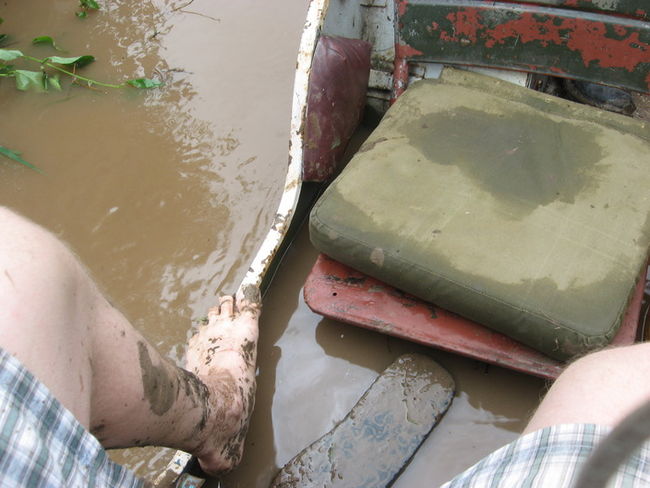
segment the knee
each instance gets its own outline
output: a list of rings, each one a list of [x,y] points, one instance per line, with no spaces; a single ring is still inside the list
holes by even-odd
[[[8,231],[14,231],[14,229],[20,228],[29,222],[28,220],[9,208],[4,206],[0,206],[0,230],[5,231],[0,233],[0,239],[5,240],[8,235]]]
[[[35,291],[45,287],[52,293],[58,284],[74,285],[77,280],[78,271],[74,257],[67,247],[52,234],[40,226],[5,207],[0,207],[0,277],[10,282],[3,284],[15,291],[31,291],[30,295],[35,295]],[[6,293],[5,299],[12,294]],[[20,282],[24,286],[18,286]]]
[[[46,229],[6,207],[0,206],[0,252],[0,257],[9,255],[15,257],[22,255],[27,255],[31,257],[30,261],[38,261],[40,257],[54,255],[59,258],[62,255],[69,254],[69,252],[64,244]]]
[[[563,373],[562,376],[599,378],[604,379],[605,375],[625,376],[643,374],[650,374],[650,343],[640,343],[632,345],[610,348],[591,353],[571,363]]]
[[[35,223],[6,207],[0,206],[0,245],[4,252],[18,251],[22,249],[28,249],[34,246],[39,246],[46,245],[53,237],[46,231]]]

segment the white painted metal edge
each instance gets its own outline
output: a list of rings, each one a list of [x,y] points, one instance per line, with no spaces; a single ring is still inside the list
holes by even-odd
[[[302,183],[303,151],[303,134],[305,125],[308,85],[314,51],[328,5],[330,0],[311,0],[301,39],[297,60],[293,94],[288,168],[283,193],[272,225],[240,285],[239,290],[248,285],[259,286],[265,274],[268,270],[286,235],[297,205]],[[165,470],[153,481],[156,487],[170,487],[183,471],[192,456],[182,451],[177,451]]]
[[[289,164],[283,194],[271,228],[251,264],[241,284],[240,289],[247,285],[255,285],[259,286],[279,248],[286,234],[296,208],[302,182],[303,154],[303,137],[306,115],[308,85],[312,61],[315,48],[329,0],[312,0],[309,9],[299,48],[294,84],[290,133]]]

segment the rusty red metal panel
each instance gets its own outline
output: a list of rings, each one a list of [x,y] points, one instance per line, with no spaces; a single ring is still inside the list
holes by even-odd
[[[332,177],[351,137],[360,122],[364,107],[370,69],[370,44],[360,40],[323,36],[319,40],[315,51],[308,91],[307,112],[304,143],[303,181],[326,181]]]
[[[476,0],[400,0],[398,7],[400,50],[410,49],[412,59],[497,67],[536,72],[599,82],[650,93],[650,23],[625,17],[534,5]]]
[[[321,254],[307,279],[304,289],[305,301],[312,310],[329,318],[462,355],[489,363],[548,379],[555,379],[563,369],[563,364],[505,336],[445,310],[425,302],[354,270]],[[611,343],[618,345],[632,344],[635,340],[645,280],[640,280],[618,334]]]

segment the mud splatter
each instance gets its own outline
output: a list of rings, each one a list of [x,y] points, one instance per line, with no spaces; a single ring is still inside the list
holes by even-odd
[[[261,295],[260,291],[258,287],[254,285],[245,285],[241,291],[246,302],[244,306],[241,309],[241,311],[249,311],[255,314],[258,314],[261,308]]]
[[[162,416],[170,410],[177,396],[178,382],[173,380],[165,369],[164,364],[158,365],[154,365],[151,360],[148,349],[145,343],[139,340],[138,344],[139,360],[141,369],[144,393],[145,399],[149,402],[152,412],[158,416]]]
[[[248,367],[254,366],[255,362],[256,350],[256,342],[245,339],[242,345],[242,355]]]
[[[253,285],[246,285],[242,290],[245,299],[249,301],[252,304],[261,304],[261,296],[260,291],[258,287]]]
[[[179,373],[179,386],[178,390],[183,390],[185,394],[191,401],[194,407],[201,407],[204,411],[209,409],[208,401],[209,397],[209,391],[207,386],[194,374],[182,368]]]

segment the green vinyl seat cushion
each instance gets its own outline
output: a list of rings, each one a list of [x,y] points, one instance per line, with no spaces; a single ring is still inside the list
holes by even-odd
[[[555,358],[564,359],[607,345],[615,334],[650,247],[650,128],[640,121],[591,108],[474,73],[445,69],[440,79],[416,82],[400,97],[349,164],[319,199],[310,216],[310,238],[318,250],[371,276],[512,337]]]

